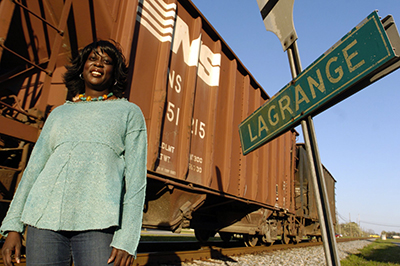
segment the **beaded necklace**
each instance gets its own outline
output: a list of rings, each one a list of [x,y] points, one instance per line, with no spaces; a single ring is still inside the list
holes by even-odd
[[[111,91],[108,95],[104,94],[103,96],[100,96],[96,98],[93,98],[90,96],[85,97],[85,93],[79,95],[78,98],[82,101],[102,101],[107,99],[111,97],[112,95],[113,97],[113,93]]]

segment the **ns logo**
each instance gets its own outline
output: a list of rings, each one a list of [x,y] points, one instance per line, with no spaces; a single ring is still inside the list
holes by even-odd
[[[176,13],[176,4],[168,4],[160,0],[139,0],[138,13],[137,20],[145,27],[161,42],[172,42],[171,48],[172,52],[176,54],[179,52],[183,53],[184,62],[189,66],[198,66],[197,76],[210,86],[219,86],[221,55],[220,53],[213,53],[209,47],[202,43],[201,38],[201,34],[196,38],[192,40],[190,38],[190,31],[189,27]]]

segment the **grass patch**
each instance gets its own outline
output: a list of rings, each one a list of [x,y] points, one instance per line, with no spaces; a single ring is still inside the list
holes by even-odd
[[[400,266],[400,246],[394,244],[400,242],[399,240],[376,240],[359,251],[361,252],[357,254],[351,254],[345,259],[341,261],[341,266],[351,266],[355,265],[366,266]]]

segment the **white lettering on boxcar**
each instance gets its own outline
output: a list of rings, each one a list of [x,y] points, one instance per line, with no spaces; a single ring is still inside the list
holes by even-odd
[[[205,129],[206,125],[205,123],[198,120],[199,119],[192,118],[192,128],[191,133],[195,135],[195,136],[199,135],[201,139],[204,139],[205,135]]]
[[[219,83],[220,69],[221,55],[218,53],[213,53],[206,45],[202,44],[201,47],[200,53],[200,57],[198,69],[198,76],[208,84],[208,85],[213,86],[217,86]]]
[[[176,4],[167,4],[163,1],[158,0],[154,1],[145,0],[143,2],[143,6],[138,5],[137,16],[137,21],[148,30],[155,37],[161,42],[172,42],[172,50],[176,55],[180,50],[183,54],[184,62],[189,66],[198,66],[198,77],[204,81],[208,86],[218,86],[219,84],[220,69],[221,57],[220,53],[213,53],[211,49],[201,42],[201,34],[193,40],[190,39],[190,33],[188,25],[178,16],[176,16]]]
[[[175,125],[178,126],[179,122],[179,120],[180,108],[175,106],[172,102],[168,102],[167,108],[167,112],[166,114],[168,121],[173,122],[174,122],[175,119]]]
[[[161,161],[170,162],[171,157],[167,155],[160,153],[159,156],[158,160],[159,159]]]
[[[210,48],[205,45],[201,43],[201,35],[195,39],[191,41],[190,39],[189,28],[187,24],[178,16],[176,21],[173,44],[172,50],[174,53],[178,53],[180,46],[182,49],[184,61],[187,65],[192,66],[198,66],[198,76],[207,84],[211,86],[219,86],[219,80],[221,56],[219,53],[213,53]]]
[[[161,148],[161,149],[171,153],[174,153],[175,147],[171,145],[167,144],[163,142],[162,141]]]
[[[177,93],[180,93],[181,91],[181,87],[182,77],[178,74],[175,73],[175,70],[171,71],[170,70],[169,77],[169,83],[171,88],[174,88]]]
[[[190,161],[189,166],[189,170],[193,171],[197,173],[202,173],[202,167],[195,164],[202,164],[203,160],[204,159],[200,157],[193,154],[190,154],[190,158],[189,156]]]

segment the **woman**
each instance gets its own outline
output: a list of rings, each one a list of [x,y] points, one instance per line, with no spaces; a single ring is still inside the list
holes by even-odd
[[[121,98],[126,81],[127,69],[122,52],[110,41],[97,41],[85,47],[68,68],[63,78],[70,95],[75,95],[74,100],[56,108],[51,112],[35,145],[28,164],[0,230],[3,235],[8,235],[2,249],[3,260],[6,266],[11,264],[11,254],[15,253],[16,261],[20,262],[21,235],[27,225],[27,240],[26,245],[27,265],[70,265],[71,256],[75,266],[84,265],[130,265],[134,259],[140,235],[146,184],[146,170],[147,138],[144,118],[138,106]]]

